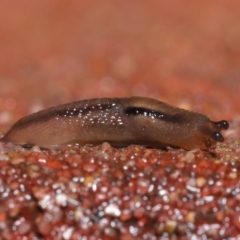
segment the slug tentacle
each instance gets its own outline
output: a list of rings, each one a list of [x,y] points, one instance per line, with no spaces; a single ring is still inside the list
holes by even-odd
[[[227,121],[223,120],[222,121],[216,122],[211,122],[214,124],[218,126],[219,130],[227,130],[229,127],[229,123]]]
[[[163,148],[167,146],[178,147],[183,148],[188,150],[198,148],[203,149],[207,149],[215,146],[217,142],[222,142],[225,140],[219,131],[226,130],[229,126],[228,122],[224,120],[216,122],[212,121],[205,115],[170,106],[166,103],[149,98],[139,97],[131,97],[129,98],[113,98],[93,99],[74,102],[47,109],[30,115],[21,119],[7,132],[3,138],[6,142],[10,141],[17,144],[26,145],[38,145],[41,147],[58,147],[64,145],[73,143],[84,144],[99,144],[106,141],[115,146],[126,146],[130,144],[139,144],[151,147]]]
[[[223,136],[218,132],[214,132],[213,135],[214,140],[218,142],[223,142],[224,140]]]

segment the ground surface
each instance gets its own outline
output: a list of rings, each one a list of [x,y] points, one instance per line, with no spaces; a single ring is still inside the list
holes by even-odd
[[[240,27],[239,2],[221,1],[186,1],[182,4],[174,1],[106,1],[46,1],[39,2],[24,1],[1,1],[0,7],[0,131],[4,134],[17,119],[30,113],[55,105],[71,101],[95,97],[119,97],[137,95],[152,97],[180,107],[204,113],[214,120],[229,120],[231,127],[225,134],[226,142],[218,145],[213,152],[194,151],[149,149],[139,146],[132,146],[122,149],[115,149],[106,143],[96,147],[68,148],[61,151],[41,150],[37,147],[27,150],[12,144],[0,143],[0,239],[66,239],[105,239],[181,239],[225,239],[240,236],[240,149],[239,145],[240,123]]]

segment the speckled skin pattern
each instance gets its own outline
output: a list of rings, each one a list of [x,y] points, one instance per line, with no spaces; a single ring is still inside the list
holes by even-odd
[[[225,120],[218,122],[213,122],[205,115],[173,107],[160,101],[154,99],[141,97],[131,97],[129,98],[111,98],[93,99],[74,102],[50,108],[30,115],[19,120],[6,134],[3,139],[5,141],[10,141],[17,144],[39,145],[41,147],[59,147],[68,144],[76,143],[81,144],[99,144],[103,142],[108,142],[114,146],[126,146],[130,144],[139,144],[151,147],[163,148],[167,146],[180,147],[188,150],[197,148],[206,149],[215,146],[217,142],[221,142],[224,140],[219,131],[228,128],[228,124]]]

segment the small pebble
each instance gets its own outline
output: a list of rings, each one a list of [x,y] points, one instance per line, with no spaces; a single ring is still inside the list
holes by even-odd
[[[121,214],[121,212],[118,206],[119,205],[112,203],[114,204],[109,204],[105,209],[105,211],[104,211],[106,215],[109,215],[115,217],[119,217]]]

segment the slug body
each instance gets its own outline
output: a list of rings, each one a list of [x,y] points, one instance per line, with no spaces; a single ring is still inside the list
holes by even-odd
[[[129,98],[113,98],[93,99],[74,102],[46,109],[23,118],[16,122],[3,138],[4,141],[11,142],[23,145],[36,145],[49,148],[56,147],[73,143],[86,144],[99,144],[103,142],[108,142],[114,146],[126,146],[130,144],[138,144],[151,147],[162,148],[167,146],[183,148],[187,150],[194,149],[207,149],[215,146],[217,142],[223,142],[224,140],[220,131],[229,127],[227,121],[213,122],[205,115],[173,107],[163,102],[154,99],[141,97],[131,97]]]

